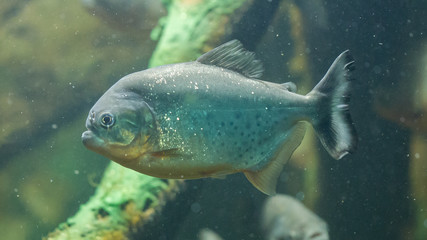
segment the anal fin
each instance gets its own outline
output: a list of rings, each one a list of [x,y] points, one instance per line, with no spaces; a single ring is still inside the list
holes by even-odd
[[[276,187],[277,181],[282,171],[284,163],[285,165],[295,150],[300,144],[305,134],[306,128],[306,124],[303,122],[299,122],[287,132],[284,140],[280,148],[279,148],[274,156],[266,166],[262,169],[258,171],[245,171],[244,173],[246,177],[252,184],[255,187],[262,192],[268,195],[274,195],[276,192]]]
[[[219,179],[223,180],[226,179],[227,175],[228,174],[219,174],[211,176],[211,178]]]

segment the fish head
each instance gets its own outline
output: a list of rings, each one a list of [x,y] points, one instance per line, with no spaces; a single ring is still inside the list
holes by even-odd
[[[138,158],[150,149],[156,137],[157,130],[155,117],[154,113],[148,104],[139,98],[130,96],[129,94],[104,94],[98,101],[89,112],[86,122],[87,131],[82,134],[82,139],[83,143],[87,148],[121,164],[125,164],[127,162]]]

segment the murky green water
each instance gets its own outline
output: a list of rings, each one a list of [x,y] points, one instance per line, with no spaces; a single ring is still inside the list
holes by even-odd
[[[4,239],[42,239],[73,215],[85,204],[104,180],[102,174],[111,161],[85,148],[80,141],[88,111],[102,94],[122,76],[156,65],[194,60],[201,54],[231,39],[238,39],[264,63],[264,80],[279,83],[293,81],[298,87],[298,93],[305,94],[321,79],[336,56],[348,48],[357,63],[351,93],[350,111],[358,136],[358,150],[338,161],[331,158],[310,130],[279,178],[277,192],[296,197],[328,224],[330,239],[425,239],[427,235],[427,145],[425,112],[427,108],[427,36],[426,25],[427,3],[420,0],[397,3],[393,1],[368,1],[348,2],[327,0],[299,1],[197,1],[179,0],[163,1],[164,7],[156,0],[112,1],[104,0],[66,1],[17,0],[0,2],[0,210],[0,231]],[[124,193],[124,189],[143,188],[142,182],[125,182],[126,188],[112,184],[103,199],[114,208],[94,208],[92,217],[98,221],[111,222],[117,212],[129,228],[119,230],[129,239],[207,239],[198,234],[204,227],[213,230],[224,239],[267,239],[261,227],[262,206],[267,196],[258,191],[239,173],[223,179],[189,180],[177,187],[155,183],[174,192],[163,199],[158,194]],[[142,204],[128,196],[140,196],[151,200]],[[114,182],[126,179],[117,173]],[[156,206],[158,198],[165,205]],[[86,232],[80,239],[89,239]],[[150,221],[140,216],[152,216]],[[120,235],[111,235],[114,240]]]

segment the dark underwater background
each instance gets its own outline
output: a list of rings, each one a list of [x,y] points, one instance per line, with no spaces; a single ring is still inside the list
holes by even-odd
[[[200,229],[211,228],[224,239],[266,239],[260,227],[260,209],[267,196],[258,191],[239,173],[223,179],[205,179],[185,181],[170,181],[152,180],[146,190],[140,176],[121,181],[132,174],[123,169],[119,176],[108,170],[122,168],[103,157],[86,149],[80,141],[88,111],[102,93],[123,76],[152,66],[194,60],[201,54],[228,40],[239,39],[248,50],[254,51],[265,67],[264,80],[275,82],[295,81],[301,94],[307,93],[322,77],[337,55],[348,48],[356,61],[350,108],[360,143],[356,152],[338,161],[331,159],[311,131],[285,168],[279,180],[278,192],[296,197],[328,223],[330,239],[391,240],[406,239],[427,240],[427,121],[424,115],[427,109],[427,2],[420,0],[407,1],[269,0],[228,1],[224,0],[148,0],[99,0],[67,1],[17,0],[0,1],[0,239],[96,239],[147,239],[197,239]],[[97,191],[114,179],[103,200],[89,211],[94,220],[103,222],[103,232],[98,234],[96,226],[88,232],[72,235],[65,232],[79,228],[80,218],[69,220]],[[131,198],[114,184],[140,191]],[[105,169],[113,178],[103,177]]]

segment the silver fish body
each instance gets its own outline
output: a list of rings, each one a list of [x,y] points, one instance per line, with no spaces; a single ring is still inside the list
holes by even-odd
[[[178,178],[189,179],[205,177],[215,177],[243,171],[252,184],[262,191],[269,194],[274,193],[276,180],[284,164],[301,141],[305,131],[305,120],[315,125],[330,117],[320,111],[330,108],[329,94],[315,89],[308,95],[300,95],[290,91],[295,88],[292,83],[278,84],[255,79],[262,74],[262,65],[243,49],[239,41],[232,41],[209,52],[194,62],[167,65],[131,74],[121,79],[106,92],[91,109],[86,124],[88,131],[83,134],[83,141],[87,147],[125,166],[145,174],[165,178]],[[319,136],[325,146],[335,158],[339,158],[352,150],[354,145],[353,131],[349,122],[343,119],[344,142],[336,141],[334,133],[325,133],[326,137]],[[346,67],[349,63],[343,55],[338,62],[336,73],[343,76],[332,76],[347,83]],[[342,111],[347,111],[345,99],[338,104]],[[344,85],[343,94],[348,89]]]
[[[268,162],[286,137],[283,133],[287,131],[300,120],[306,118],[311,108],[307,97],[295,94],[283,89],[279,85],[245,78],[237,73],[194,62],[169,66],[132,74],[122,81],[117,89],[138,89],[138,94],[145,96],[142,100],[150,106],[155,115],[160,132],[158,150],[167,149],[179,149],[183,156],[180,161],[195,161],[207,168],[220,164],[232,165],[234,170],[249,169],[258,170]],[[177,176],[182,175],[177,168],[173,174]]]
[[[269,198],[264,205],[262,215],[262,227],[267,240],[279,240],[283,239],[292,240],[329,240],[328,228],[326,223],[320,218],[308,209],[300,202],[292,197],[285,195],[277,195]]]

